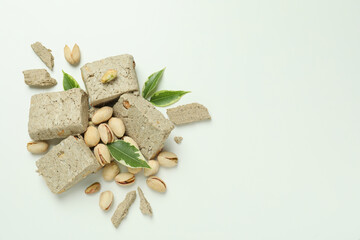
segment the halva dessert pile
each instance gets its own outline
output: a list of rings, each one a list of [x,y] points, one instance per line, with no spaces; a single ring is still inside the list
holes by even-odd
[[[81,75],[87,91],[82,90],[74,78],[64,72],[63,86],[65,91],[37,94],[31,97],[28,126],[29,137],[33,140],[27,144],[28,151],[34,154],[44,154],[36,163],[38,173],[42,176],[51,192],[58,194],[63,193],[90,174],[102,170],[102,176],[105,181],[113,181],[120,186],[133,185],[136,181],[136,175],[140,173],[146,177],[146,184],[152,190],[163,193],[167,188],[165,181],[157,176],[160,167],[175,167],[178,163],[178,158],[176,154],[163,150],[165,142],[176,125],[211,119],[208,111],[202,104],[194,103],[167,109],[168,120],[155,106],[160,107],[168,106],[178,101],[181,97],[190,92],[184,91],[156,90],[165,69],[157,72],[149,76],[141,92],[136,74],[134,57],[128,54],[123,54],[88,63],[81,67]],[[34,87],[51,87],[57,84],[46,69],[32,69],[23,71],[25,84]],[[114,226],[118,227],[136,198],[136,191],[131,191],[126,194],[123,201],[118,205],[111,219]],[[54,58],[49,50],[40,43],[36,42],[30,46],[47,67],[52,71],[54,64]],[[72,65],[76,66],[80,61],[80,48],[76,43],[72,50],[66,45],[64,49],[65,59]],[[105,211],[109,210],[114,200],[114,194],[110,191],[104,191],[99,194],[99,207]],[[152,215],[153,211],[142,190],[138,188],[141,212],[146,215]],[[100,192],[101,186],[100,182],[95,182],[85,189],[85,194],[95,194]],[[60,143],[52,147],[48,152],[49,145],[46,140],[62,139]],[[177,135],[173,140],[180,145],[183,138]],[[127,167],[127,172],[121,172],[118,163]]]

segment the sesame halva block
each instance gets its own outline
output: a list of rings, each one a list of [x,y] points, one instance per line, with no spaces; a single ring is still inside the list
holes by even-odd
[[[24,76],[24,80],[27,85],[34,87],[49,87],[53,86],[57,84],[57,82],[53,77],[52,79],[49,73],[48,73],[46,69],[30,69],[32,70],[27,70],[23,71]]]
[[[90,100],[90,105],[95,106],[109,102],[113,100],[117,100],[121,94],[129,92],[134,92],[139,91],[139,87],[137,77],[135,70],[135,63],[132,55],[125,54],[106,58],[90,63],[85,64],[81,69],[82,77],[84,83],[88,92]],[[117,77],[113,80],[106,83],[102,83],[101,79],[107,71],[113,69],[117,71]]]
[[[31,45],[31,46],[33,50],[47,67],[52,70],[53,70],[54,62],[54,58],[52,54],[51,55],[51,50],[45,47],[39,42],[35,42],[35,43]]]
[[[91,150],[85,143],[81,136],[70,136],[63,140],[40,159],[36,163],[39,173],[44,179],[47,185],[52,192],[58,194],[66,191],[88,175],[97,171],[101,167]]]
[[[180,125],[189,123],[194,122],[211,119],[211,117],[209,113],[207,108],[202,105],[198,103],[192,103],[173,108],[167,109],[167,114],[171,122],[172,122],[176,125]]]
[[[141,96],[137,96],[128,93],[122,95],[117,103],[113,107],[115,116],[121,118],[125,125],[125,134],[133,139],[139,146],[142,153],[146,159],[153,159],[161,150],[164,146],[164,144],[170,133],[173,130],[174,126],[169,120],[165,118],[161,112],[156,109],[153,105]]]
[[[65,138],[71,135],[80,134],[86,131],[88,124],[89,107],[87,94],[82,90],[78,88],[74,88],[66,91],[37,94],[33,96],[32,95],[29,115],[28,130],[30,137],[34,140],[48,140],[58,138]]]

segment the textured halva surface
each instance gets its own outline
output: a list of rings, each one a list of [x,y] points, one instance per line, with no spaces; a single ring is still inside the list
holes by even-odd
[[[54,65],[54,58],[52,54],[51,55],[51,50],[45,47],[39,42],[35,42],[35,43],[31,45],[31,46],[33,50],[39,57],[48,68],[52,70]]]
[[[120,225],[121,221],[125,218],[128,212],[128,210],[136,198],[136,191],[132,191],[128,193],[127,194],[124,200],[119,204],[112,217],[111,220],[113,224],[116,228]]]
[[[156,109],[153,105],[142,97],[127,93],[122,95],[117,103],[113,107],[115,116],[121,118],[125,125],[126,135],[134,139],[134,140],[139,146],[142,153],[146,159],[152,159],[160,152],[163,147],[165,142],[174,126],[169,120],[165,118],[161,112]]]
[[[32,70],[27,70],[23,71],[24,76],[24,80],[27,85],[37,87],[49,87],[53,86],[57,84],[57,82],[53,77],[52,79],[49,73],[48,73],[46,69],[30,69]]]
[[[179,136],[175,136],[174,139],[174,141],[178,144],[180,144],[182,142],[183,138],[184,137]]]
[[[152,209],[150,204],[145,197],[143,192],[139,186],[138,188],[137,188],[140,199],[140,208],[141,212],[145,215],[150,215],[151,217],[152,213]]]
[[[89,107],[87,94],[82,90],[78,88],[76,88],[66,91],[39,94],[32,96],[29,117],[28,129],[30,137],[34,140],[45,140],[68,137],[69,135],[80,134],[86,131],[88,124]]]
[[[173,108],[167,109],[167,114],[169,118],[174,124],[178,125],[185,124],[198,121],[211,119],[211,117],[209,113],[207,108],[202,105],[198,103],[192,103]]]
[[[101,167],[89,147],[87,147],[81,136],[70,136],[63,140],[40,159],[36,163],[40,175],[42,175],[47,185],[52,192],[58,194],[67,190],[91,173],[96,172]]]
[[[124,55],[120,55],[106,58],[101,60],[86,64],[81,68],[82,78],[86,87],[90,100],[90,106],[96,106],[117,99],[120,95],[124,93],[138,91],[139,87],[137,78],[135,70],[135,63],[132,55],[125,54]],[[104,84],[100,81],[104,74],[111,69],[117,70],[117,76],[114,80]]]

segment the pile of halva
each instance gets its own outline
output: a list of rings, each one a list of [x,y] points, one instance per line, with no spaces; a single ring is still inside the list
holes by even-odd
[[[121,172],[106,144],[110,144],[120,139],[134,147],[139,151],[139,158],[146,160],[149,168],[144,168],[143,174],[147,179],[146,184],[152,189],[158,192],[166,192],[166,183],[156,175],[160,166],[167,167],[177,166],[178,158],[174,153],[162,151],[166,140],[174,128],[174,124],[183,124],[211,118],[205,106],[195,103],[167,110],[170,121],[148,101],[139,94],[139,85],[135,69],[135,62],[133,56],[126,54],[107,58],[86,64],[81,68],[81,72],[86,91],[79,88],[74,88],[65,91],[37,94],[31,97],[28,126],[29,137],[34,141],[28,143],[28,151],[37,154],[46,152],[48,148],[47,140],[58,139],[63,139],[36,162],[38,172],[44,179],[49,189],[56,194],[62,193],[70,188],[90,174],[94,173],[103,168],[103,177],[105,181],[114,181],[120,186],[124,186],[134,184],[136,176],[143,168],[132,168],[128,166],[128,172]],[[24,71],[24,79],[27,84],[34,87],[45,87],[54,86],[56,82],[45,69],[34,69]],[[136,198],[136,191],[130,191],[118,206],[111,219],[114,226],[118,227]],[[54,65],[54,60],[49,49],[37,42],[31,46],[48,68],[52,69]],[[110,191],[105,191],[100,194],[99,207],[105,211],[109,210],[115,195]],[[138,188],[140,199],[140,209],[143,214],[152,215],[152,209],[142,190]],[[93,194],[100,191],[101,184],[97,182],[91,185],[85,190],[85,194]],[[100,81],[110,69],[117,75],[108,81]],[[182,137],[174,137],[177,143],[182,142]]]

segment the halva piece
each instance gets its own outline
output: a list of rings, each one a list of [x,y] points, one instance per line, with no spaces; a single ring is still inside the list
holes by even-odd
[[[161,112],[156,109],[153,105],[142,97],[128,93],[122,95],[117,103],[113,107],[115,116],[121,118],[125,125],[126,135],[134,139],[134,141],[138,144],[143,155],[148,159],[152,159],[160,152],[164,145],[165,140],[167,139],[174,126],[169,120],[165,118]]]
[[[68,137],[69,135],[80,134],[86,131],[88,124],[89,107],[87,94],[82,90],[78,88],[74,88],[67,91],[47,93],[38,94],[33,96],[32,95],[29,116],[28,130],[30,137],[34,140],[45,140]]]
[[[136,198],[136,191],[132,191],[128,193],[127,194],[124,200],[119,204],[112,217],[111,220],[113,224],[116,228],[120,225],[121,221],[125,218],[128,212],[128,210],[133,203]]]
[[[140,187],[137,188],[138,192],[138,193],[140,197],[140,208],[141,212],[145,215],[149,215],[152,216],[152,209],[150,204],[145,197],[143,192]]]
[[[101,60],[86,64],[81,68],[82,78],[86,87],[90,100],[90,106],[96,106],[117,99],[121,94],[129,92],[138,91],[139,89],[138,82],[135,70],[135,63],[132,55],[125,54],[124,55],[120,55],[106,58]],[[114,70],[117,74],[116,78],[111,81],[106,83],[102,83],[101,80],[105,73],[110,70]]]
[[[45,47],[39,42],[35,42],[35,43],[31,45],[31,46],[33,50],[39,57],[43,62],[49,69],[53,70],[54,62],[54,58],[52,54],[51,55],[51,50]]]
[[[174,139],[174,141],[178,144],[180,144],[182,142],[183,138],[184,137],[179,136],[175,136]]]
[[[52,192],[58,194],[67,190],[91,173],[96,172],[101,167],[89,147],[87,147],[81,136],[70,136],[63,140],[40,159],[36,163],[40,175],[42,175],[47,185]]]
[[[35,87],[49,87],[53,86],[57,84],[57,82],[53,77],[52,79],[49,73],[48,73],[46,69],[34,69],[30,70],[27,70],[23,71],[24,76],[24,80],[27,85]]]
[[[198,121],[211,119],[211,117],[209,113],[207,108],[202,105],[198,103],[192,103],[173,108],[167,109],[167,114],[169,118],[174,124],[178,125],[185,124]]]

